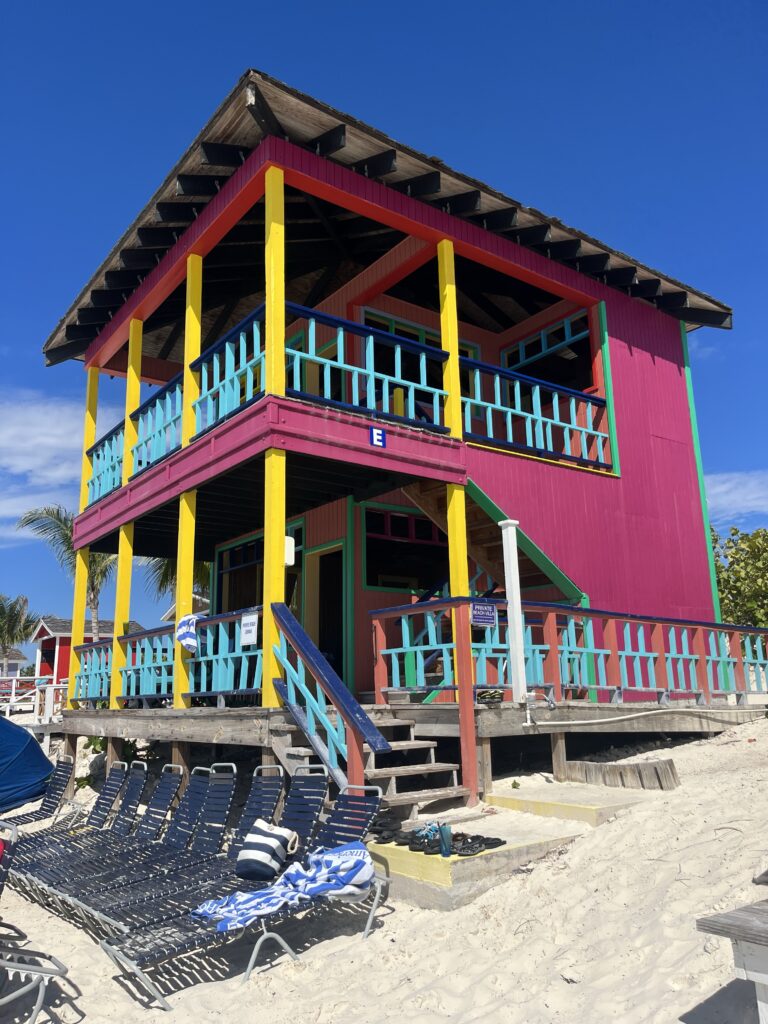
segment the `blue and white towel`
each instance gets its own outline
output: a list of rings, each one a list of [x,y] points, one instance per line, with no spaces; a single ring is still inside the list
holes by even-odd
[[[288,867],[275,884],[253,893],[237,892],[223,898],[204,902],[192,912],[196,916],[217,922],[217,932],[231,931],[247,926],[260,917],[267,916],[286,907],[300,907],[302,903],[318,898],[334,896],[359,896],[365,894],[373,882],[375,871],[373,863],[364,845],[360,841],[329,849],[318,848],[308,856],[306,866],[296,864]]]
[[[196,625],[201,616],[194,614],[190,614],[182,617],[177,623],[176,628],[176,641],[189,652],[196,653],[198,646],[198,639],[196,631]]]

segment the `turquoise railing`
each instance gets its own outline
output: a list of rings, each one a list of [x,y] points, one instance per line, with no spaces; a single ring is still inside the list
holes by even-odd
[[[264,387],[264,354],[263,341],[264,305],[262,304],[206,351],[190,366],[200,373],[200,397],[194,402],[196,435],[209,429],[262,396]]]
[[[273,604],[272,609],[279,632],[279,642],[274,648],[274,653],[285,675],[285,681],[278,679],[273,681],[286,707],[304,733],[311,747],[324,764],[337,785],[362,785],[364,781],[364,745],[377,754],[391,751],[390,745],[289,610],[285,604]]]
[[[713,697],[740,699],[749,693],[768,694],[768,630],[725,624],[701,623],[624,614],[545,603],[523,602],[523,642],[527,686],[533,690],[542,689],[557,699],[575,691],[586,691],[602,699],[660,699],[689,697],[705,702]],[[459,599],[426,601],[372,612],[375,641],[375,683],[377,694],[387,688],[408,688],[430,692],[455,688],[452,670],[453,641],[451,612],[459,603],[483,603],[483,599]],[[505,603],[486,598],[484,603],[497,605],[497,619],[493,626],[473,627],[471,644],[476,687],[510,688]]]
[[[74,697],[75,701],[92,702],[109,699],[112,646],[112,642],[99,641],[75,647],[75,651],[80,655],[80,670],[75,677]]]
[[[485,442],[490,441],[497,445],[601,468],[610,468],[610,450],[605,400],[597,396],[550,384],[515,372],[467,358],[460,358],[461,366],[466,375],[462,401],[465,439]]]
[[[156,463],[181,446],[182,400],[182,374],[178,374],[132,413],[131,418],[137,422],[137,442],[133,447],[133,457],[134,474]]]
[[[299,342],[286,350],[287,390],[293,396],[357,411],[363,411],[432,428],[445,429],[443,408],[446,394],[442,387],[442,365],[448,357],[441,349],[402,338],[385,331],[338,318],[288,302],[285,309],[307,325]]]
[[[506,352],[507,366],[512,369],[518,369],[550,355],[589,337],[589,316],[587,310],[582,309],[561,320],[549,325],[522,340]]]
[[[122,475],[124,435],[124,426],[122,422],[94,444],[87,452],[91,459],[92,470],[90,479],[88,483],[88,504],[95,502],[121,485]]]
[[[197,624],[198,649],[190,661],[190,697],[212,698],[254,695],[262,689],[261,606],[235,611],[201,619]],[[241,621],[244,614],[258,614],[258,643],[243,645]]]
[[[128,634],[120,638],[125,645],[126,655],[126,666],[121,670],[122,680],[122,698],[126,700],[139,699],[171,699],[173,694],[174,627],[170,625],[134,634]]]

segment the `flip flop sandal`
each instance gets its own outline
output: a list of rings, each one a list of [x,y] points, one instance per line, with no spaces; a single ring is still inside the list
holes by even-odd
[[[463,844],[457,851],[458,855],[461,857],[473,856],[482,853],[485,848],[483,843],[479,842],[469,842]]]
[[[380,844],[388,844],[394,842],[395,834],[391,832],[383,832],[375,836],[375,841]]]
[[[435,841],[430,841],[421,852],[427,855],[436,855],[440,853],[440,844],[439,840]]]
[[[409,846],[412,838],[413,838],[412,833],[401,830],[393,834],[393,838],[396,845],[401,846]]]
[[[483,842],[486,849],[494,849],[499,848],[506,845],[506,841],[500,838],[496,837],[486,837]]]

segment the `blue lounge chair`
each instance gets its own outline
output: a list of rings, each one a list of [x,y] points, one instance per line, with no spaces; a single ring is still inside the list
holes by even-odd
[[[132,975],[163,1009],[171,1011],[171,1006],[145,971],[166,961],[190,954],[205,954],[246,936],[259,934],[243,979],[248,980],[262,945],[268,940],[275,941],[294,958],[298,956],[279,934],[269,929],[274,923],[307,911],[330,905],[329,901],[317,899],[304,902],[300,907],[281,910],[250,925],[233,931],[217,931],[216,924],[188,914],[171,921],[123,935],[102,939],[100,946],[124,975]],[[316,835],[312,846],[328,848],[363,839],[380,807],[382,790],[376,787],[351,787],[339,794],[331,813]],[[361,902],[373,895],[372,907],[367,916],[362,938],[367,937],[382,896],[385,880],[377,877],[369,892],[353,901]],[[199,893],[200,902],[236,891],[255,891],[267,887],[265,883],[247,883],[237,878],[237,885],[228,884],[224,892],[205,890]]]
[[[115,893],[103,893],[80,904],[84,912],[104,930],[126,932],[140,926],[174,918],[186,913],[199,903],[203,892],[220,892],[228,887],[233,890],[245,883],[236,876],[236,858],[254,821],[259,817],[269,820],[265,815],[245,808],[236,837],[226,854],[162,879],[153,879],[141,886],[133,886]],[[278,825],[295,831],[298,837],[298,847],[292,859],[300,858],[312,840],[327,795],[328,779],[324,768],[310,766],[297,769]]]
[[[36,810],[4,819],[6,823],[19,827],[35,823],[55,816],[59,810],[63,797],[71,779],[74,768],[74,759],[69,755],[62,755],[57,761],[56,765],[50,777],[40,805]]]
[[[53,980],[65,977],[68,969],[57,958],[28,948],[8,944],[8,939],[4,936],[0,941],[0,1020],[6,1019],[4,1009],[36,992],[36,997],[30,1016],[26,1018],[27,1024],[35,1024],[44,1001],[48,984]],[[0,841],[2,848],[0,855],[0,895],[5,886],[17,847],[18,839],[18,830],[16,825],[6,821],[0,821]],[[20,981],[19,987],[10,990],[6,987],[13,980]],[[23,934],[14,929],[16,938],[23,939]]]

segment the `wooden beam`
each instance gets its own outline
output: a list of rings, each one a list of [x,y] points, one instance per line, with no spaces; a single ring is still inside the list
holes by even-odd
[[[143,279],[144,275],[138,270],[110,270],[105,273],[105,285],[107,289],[128,289],[133,290]]]
[[[391,187],[398,191],[412,197],[417,197],[425,195],[436,195],[441,189],[441,175],[439,171],[432,171],[400,181],[391,183]]]
[[[343,124],[339,124],[315,137],[306,144],[307,148],[311,149],[318,156],[328,156],[341,150],[346,146],[346,126]]]
[[[395,149],[388,149],[361,159],[350,165],[351,169],[370,178],[378,178],[397,171],[397,155]]]
[[[529,246],[545,243],[551,238],[551,229],[550,225],[544,224],[539,224],[521,228],[514,230],[510,233],[513,240],[519,244]]]
[[[638,281],[630,286],[630,296],[642,298],[655,298],[661,295],[661,280],[657,278],[652,278],[648,279],[642,279]]]
[[[518,207],[508,207],[502,209],[481,213],[470,219],[475,223],[487,230],[497,232],[508,231],[516,226],[518,215]]]
[[[150,247],[170,247],[177,241],[184,229],[182,225],[176,228],[171,227],[167,227],[147,226],[149,227],[138,227],[137,232],[140,245]]]
[[[100,307],[118,307],[124,302],[129,293],[129,289],[93,289],[90,294],[90,300],[93,306]]]
[[[88,307],[78,308],[77,313],[77,324],[82,325],[95,325],[99,327],[104,326],[111,318],[112,314],[112,310],[118,308],[116,304],[114,307]]]
[[[236,168],[242,164],[252,151],[250,147],[233,144],[202,141],[200,147],[202,157],[201,164],[208,165]]]
[[[165,254],[167,250],[162,248],[158,249],[140,248],[129,247],[121,250],[119,255],[120,261],[123,267],[129,269],[135,269],[150,270],[155,268]]]
[[[551,241],[535,247],[541,251],[551,259],[574,259],[580,255],[582,242],[578,239],[566,239],[568,240]]]
[[[567,769],[566,742],[565,733],[561,732],[553,732],[551,735],[551,747],[552,753],[553,775],[554,780],[558,782],[563,782],[567,781]]]
[[[637,272],[635,267],[621,267],[606,271],[601,277],[606,284],[618,287],[628,287],[636,283],[637,279]]]
[[[288,135],[269,104],[256,84],[252,82],[248,86],[248,99],[246,108],[265,135],[274,135],[287,139]]]
[[[604,253],[597,253],[595,254],[577,255],[574,259],[564,258],[564,262],[572,263],[577,271],[588,274],[595,274],[602,273],[610,269],[611,263],[611,259],[610,254]]]
[[[434,200],[431,204],[441,210],[445,213],[456,216],[475,212],[479,207],[481,195],[479,190],[471,190],[461,193],[459,193]]]
[[[176,182],[176,195],[204,196],[215,196],[228,179],[228,175],[178,174]]]
[[[182,202],[169,202],[158,202],[156,205],[156,212],[158,220],[165,223],[175,223],[188,224],[193,222],[199,214],[205,207],[206,203]]]

